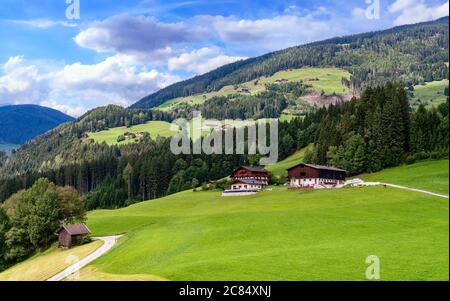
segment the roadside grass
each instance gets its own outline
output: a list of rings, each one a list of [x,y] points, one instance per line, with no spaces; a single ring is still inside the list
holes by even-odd
[[[298,191],[279,189],[245,197],[222,198],[218,191],[200,192],[187,191],[156,200],[141,203],[117,210],[100,210],[88,213],[88,225],[95,235],[128,234],[119,245],[89,266],[101,272],[131,279],[137,274],[155,275],[170,280],[365,280],[366,258],[370,255],[379,256],[381,266],[381,280],[449,280],[449,249],[448,200],[415,192],[381,186],[332,190],[312,190]],[[419,166],[415,171],[421,173]]]
[[[53,247],[42,253],[40,253],[0,273],[0,281],[44,281],[55,275],[93,252],[104,243],[101,241],[94,241],[88,244],[70,249],[63,250],[56,247]]]
[[[429,82],[423,85],[418,85],[414,86],[413,95],[414,93],[413,101],[417,101],[420,99],[422,104],[426,104],[426,107],[436,107],[440,104],[445,102],[447,98],[444,94],[444,89],[449,86],[449,80],[442,80],[438,81]]]
[[[111,274],[102,272],[95,268],[91,267],[85,267],[78,273],[77,277],[69,277],[64,280],[67,281],[165,281],[166,279],[157,276],[146,274],[125,275]]]
[[[307,68],[293,69],[285,71],[280,71],[269,77],[263,77],[241,84],[235,86],[231,85],[226,86],[217,91],[197,94],[191,96],[175,98],[164,103],[156,108],[166,111],[170,111],[174,105],[181,103],[187,103],[192,105],[197,104],[201,104],[212,97],[219,96],[226,96],[232,94],[242,94],[242,89],[245,88],[249,90],[250,94],[254,95],[265,90],[265,85],[275,83],[277,80],[286,79],[292,82],[297,82],[302,81],[306,84],[310,85],[314,90],[328,94],[338,93],[337,94],[349,92],[348,88],[342,85],[341,79],[344,77],[349,79],[351,74],[348,71],[336,68],[315,68],[309,67]]]
[[[426,190],[437,193],[449,194],[449,160],[438,160],[434,161],[427,161],[419,162],[414,164],[391,168],[376,173],[357,176],[366,181],[377,181],[400,185],[420,189]]]

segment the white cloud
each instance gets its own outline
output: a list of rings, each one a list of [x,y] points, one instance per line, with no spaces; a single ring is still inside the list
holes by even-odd
[[[238,19],[234,17],[214,16],[199,16],[193,19],[206,27],[211,27],[216,35],[224,42],[230,44],[237,44],[240,46],[257,48],[264,51],[278,50],[284,48],[298,45],[339,35],[346,32],[336,23],[327,21],[317,20],[316,17],[325,15],[330,13],[321,7],[302,16],[296,15],[282,15],[271,18],[251,20],[252,19]]]
[[[136,57],[124,55],[114,55],[94,65],[87,65],[79,63],[70,64],[56,71],[48,72],[42,71],[38,66],[29,64],[20,56],[10,58],[3,66],[6,75],[0,76],[0,101],[6,103],[33,103],[48,106],[60,110],[71,115],[77,116],[89,109],[108,104],[116,104],[124,106],[128,106],[143,97],[181,79],[175,76],[152,69],[148,70],[146,66],[136,65]]]
[[[433,20],[441,17],[448,16],[449,12],[449,1],[444,2],[440,5],[432,6],[428,5],[424,0],[397,0],[388,7],[388,11],[392,14],[396,14],[398,15],[394,21],[394,24],[397,25],[409,24]]]
[[[357,18],[365,18],[366,16],[366,10],[362,8],[357,7],[352,10],[352,16],[353,16]]]
[[[63,112],[68,115],[73,116],[80,116],[86,112],[85,108],[81,107],[83,106],[71,105],[61,104],[54,100],[50,99],[49,100],[45,100],[39,103],[39,105],[46,107],[52,108],[59,111]]]
[[[197,74],[202,74],[215,69],[221,66],[240,60],[245,59],[245,57],[235,56],[229,56],[225,55],[216,47],[202,47],[204,48],[197,49],[187,53],[184,53],[176,57],[169,59],[168,64],[169,70],[181,70],[191,72]]]
[[[34,103],[43,97],[46,93],[46,89],[40,86],[41,82],[45,81],[45,76],[40,74],[38,68],[34,65],[25,65],[23,62],[23,56],[16,56],[14,57],[10,57],[3,67],[5,74],[0,77],[0,101],[10,103],[12,102],[21,104]]]
[[[148,54],[166,49],[174,44],[184,42],[191,42],[194,38],[193,33],[186,29],[182,23],[163,23],[157,22],[153,17],[135,16],[124,14],[111,17],[102,21],[98,21],[93,23],[87,28],[79,33],[74,39],[77,44],[82,47],[92,49],[98,52],[112,52],[130,54],[143,53]]]
[[[58,21],[47,19],[34,19],[32,20],[9,20],[14,23],[22,25],[29,26],[41,29],[46,29],[57,26],[72,27],[76,27],[79,25],[78,24],[65,21]]]

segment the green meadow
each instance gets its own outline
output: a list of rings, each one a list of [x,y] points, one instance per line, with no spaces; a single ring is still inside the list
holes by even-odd
[[[302,162],[306,150],[312,150],[313,146],[312,143],[311,145],[296,152],[292,155],[283,160],[278,162],[275,164],[266,166],[265,168],[274,175],[282,177],[287,177],[287,169],[296,165]]]
[[[414,86],[414,90],[413,92],[414,96],[412,100],[417,102],[420,98],[421,103],[426,105],[428,107],[435,107],[440,104],[445,102],[447,98],[444,94],[444,89],[449,86],[449,80],[443,80],[441,81],[436,81],[425,83],[424,85],[420,85]]]
[[[99,143],[105,142],[110,145],[115,144],[124,144],[131,143],[135,141],[135,139],[129,139],[122,141],[118,143],[117,138],[127,132],[133,133],[144,132],[148,132],[154,140],[157,136],[166,137],[171,137],[176,133],[170,130],[170,123],[163,121],[151,121],[144,124],[136,125],[128,128],[126,127],[117,127],[102,131],[88,133],[88,137],[94,140]]]
[[[160,105],[158,108],[165,111],[171,110],[174,105],[181,103],[187,103],[192,105],[197,104],[202,104],[207,100],[215,96],[226,96],[232,94],[237,94],[241,93],[242,89],[247,89],[253,95],[266,90],[265,85],[274,83],[278,80],[286,79],[291,82],[297,82],[302,81],[306,84],[311,86],[313,90],[321,92],[322,91],[326,94],[341,93],[345,93],[349,92],[347,87],[343,86],[341,81],[343,77],[350,78],[351,74],[347,71],[336,68],[302,68],[284,71],[280,71],[269,77],[262,77],[236,86],[230,85],[224,87],[217,91],[202,93],[190,96],[176,98],[168,101]]]
[[[372,174],[363,175],[362,178],[367,181],[377,181],[406,186],[413,188],[416,188],[438,193],[449,194],[449,160],[438,160],[436,161],[425,161],[413,164],[388,169]]]
[[[154,139],[159,136],[164,137],[172,137],[179,131],[171,131],[170,128],[171,124],[164,121],[151,121],[146,123],[129,127],[118,127],[96,132],[92,132],[88,133],[88,138],[93,140],[98,143],[106,143],[109,145],[122,145],[139,141],[139,138],[129,138],[123,141],[117,142],[117,138],[127,132],[132,133],[136,133],[145,132],[149,133],[151,138]],[[270,122],[271,119],[266,118],[255,120],[229,120],[213,122],[202,118],[201,133],[202,136],[207,136],[212,130],[215,124],[226,125],[238,128],[240,127],[244,127],[257,122]],[[292,115],[282,114],[279,119],[281,121],[290,121],[297,116]],[[192,120],[189,121],[191,134],[194,128]]]
[[[293,191],[282,188],[270,191],[264,191],[252,196],[223,198],[219,191],[199,192],[187,191],[156,200],[144,202],[119,210],[100,210],[89,213],[87,222],[94,235],[126,234],[115,248],[88,267],[100,274],[119,275],[121,279],[126,279],[126,275],[142,275],[171,280],[365,280],[366,258],[371,254],[380,258],[381,280],[449,280],[449,215],[447,199],[399,189],[379,186],[362,188],[348,188],[336,190],[315,190]],[[409,186],[417,182],[415,174],[432,175],[430,166],[420,163],[397,168],[397,172],[404,175],[401,182]],[[445,191],[444,180],[448,181],[448,169],[446,174],[439,173],[436,177],[444,179],[433,185],[435,191]],[[392,169],[375,175],[380,179],[393,177],[396,171]]]

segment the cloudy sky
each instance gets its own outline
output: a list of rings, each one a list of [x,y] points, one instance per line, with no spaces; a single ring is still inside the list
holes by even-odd
[[[387,28],[398,25],[431,20],[448,15],[449,0],[354,0],[346,1],[324,0],[272,1],[264,0],[253,1],[241,0],[189,0],[183,1],[161,0],[0,0],[0,105],[33,103],[54,108],[76,117],[94,107],[109,104],[130,105],[146,95],[177,81],[207,72],[227,63],[296,45],[332,37]],[[78,19],[73,5],[79,1],[80,14]]]

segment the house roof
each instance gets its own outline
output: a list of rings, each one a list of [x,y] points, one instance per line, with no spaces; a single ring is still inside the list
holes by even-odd
[[[233,173],[242,168],[243,168],[249,171],[256,172],[267,172],[267,170],[261,167],[247,166],[242,166],[238,168],[233,172]]]
[[[315,169],[326,170],[337,171],[342,172],[346,172],[346,170],[345,170],[330,166],[319,165],[303,163],[301,163],[287,169],[288,170],[290,170],[301,165],[304,165]]]
[[[65,225],[61,228],[64,229],[71,235],[75,235],[88,234],[91,232],[85,224],[73,224],[71,225]]]
[[[266,185],[266,183],[256,180],[248,179],[238,179],[231,182],[234,184],[239,182],[240,183],[254,185]]]

